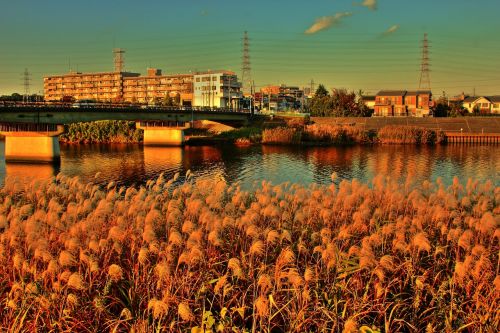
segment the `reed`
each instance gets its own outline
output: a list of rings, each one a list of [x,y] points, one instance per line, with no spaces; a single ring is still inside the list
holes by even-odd
[[[274,128],[264,129],[262,132],[262,144],[286,144],[299,143],[301,140],[301,131],[295,128],[291,127],[278,127]]]
[[[265,332],[400,332],[404,331],[449,332],[455,331],[494,332],[499,328],[500,284],[500,189],[491,181],[481,183],[470,180],[464,185],[457,179],[447,188],[439,180],[409,187],[379,176],[369,185],[353,180],[330,186],[262,183],[247,191],[218,180],[203,180],[190,176],[180,185],[161,176],[140,187],[120,188],[113,182],[106,185],[83,184],[77,178],[59,177],[27,184],[8,179],[0,192],[0,331],[120,331]]]
[[[396,144],[423,144],[432,145],[443,142],[445,139],[444,133],[420,127],[399,125],[387,125],[380,129],[377,134],[378,139],[381,143]]]
[[[372,142],[373,134],[358,127],[354,126],[319,124],[315,124],[304,126],[303,141],[308,142],[315,142],[332,144],[337,145],[363,144]]]

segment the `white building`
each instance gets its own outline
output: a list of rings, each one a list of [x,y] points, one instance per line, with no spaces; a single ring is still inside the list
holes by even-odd
[[[231,71],[211,71],[195,73],[193,79],[193,106],[223,108],[230,108],[237,109],[239,106],[239,102],[242,96],[240,91],[241,85],[235,73]]]
[[[500,113],[500,96],[476,96],[474,97],[468,97],[464,99],[463,103],[463,107],[468,110],[469,113],[473,113],[476,109],[479,113],[484,114],[494,113],[496,114]]]

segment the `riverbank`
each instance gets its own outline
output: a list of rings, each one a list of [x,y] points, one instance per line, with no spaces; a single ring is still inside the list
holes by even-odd
[[[196,126],[185,130],[186,145],[211,145],[225,143],[232,143],[240,145],[259,144],[329,145],[376,144],[437,144],[446,142],[446,136],[454,137],[452,142],[465,142],[496,143],[497,139],[491,140],[491,136],[500,135],[500,118],[496,117],[429,118],[398,118],[390,117],[352,118],[313,117],[309,124],[305,118],[273,117],[275,119],[254,121],[247,127],[232,130],[228,126],[211,122],[197,122]],[[135,122],[119,121],[100,121],[91,123],[78,123],[66,125],[66,133],[60,136],[60,141],[64,143],[139,143],[143,141],[143,131],[135,128]],[[484,139],[480,137],[468,141],[458,136],[469,134],[476,136],[489,136]],[[288,135],[292,132],[296,135],[293,139]]]
[[[412,186],[396,183],[384,176],[378,176],[369,184],[354,180],[328,185],[271,184],[265,181],[246,191],[220,180],[194,180],[189,173],[169,179],[161,175],[140,187],[119,187],[113,182],[101,186],[62,176],[25,185],[7,183],[0,191],[0,292],[4,306],[0,324],[6,331],[28,331],[35,327],[65,331],[151,331],[250,330],[263,331],[278,330],[282,332],[344,330],[371,332],[388,331],[458,331],[465,327],[472,331],[495,331],[499,324],[494,314],[500,301],[499,251],[498,234],[499,213],[498,190],[490,181],[461,183],[457,178],[450,187],[428,181]]]
[[[333,125],[323,124],[279,126],[283,123],[275,123],[271,126],[247,127],[219,132],[204,128],[189,128],[185,130],[186,145],[204,145],[227,144],[245,145],[258,144],[300,145],[307,146],[349,145],[358,144],[438,144],[446,142],[445,133],[412,126],[386,126],[378,130],[364,130],[359,127],[342,125]],[[70,144],[109,143],[141,143],[144,137],[143,130],[135,128],[135,122],[117,121],[101,121],[89,123],[77,123],[66,125],[66,132],[59,137],[59,142]]]

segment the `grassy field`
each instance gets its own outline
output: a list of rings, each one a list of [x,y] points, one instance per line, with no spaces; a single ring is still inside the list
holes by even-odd
[[[195,180],[188,175],[168,180],[160,176],[139,188],[83,184],[76,178],[59,177],[25,185],[9,180],[0,192],[0,330],[11,332],[57,331],[86,332],[158,332],[162,331],[215,332],[495,332],[500,324],[500,271],[500,189],[489,182],[481,183],[471,180],[461,184],[456,178],[450,187],[444,187],[440,181],[398,184],[382,176],[376,177],[370,185],[355,180],[330,186],[262,183],[249,191],[216,180]]]

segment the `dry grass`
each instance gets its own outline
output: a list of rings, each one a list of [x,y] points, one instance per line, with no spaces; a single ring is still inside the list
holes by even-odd
[[[415,186],[401,185],[379,176],[369,186],[355,180],[329,186],[263,183],[249,192],[220,181],[192,180],[177,186],[161,177],[139,188],[130,188],[84,184],[75,179],[59,176],[49,181],[37,181],[25,186],[9,181],[0,191],[0,276],[1,330],[10,332],[31,331],[127,331],[142,332],[165,331],[205,331],[316,332],[369,332],[373,326],[384,332],[420,331],[433,332],[471,331],[493,332],[499,328],[500,277],[499,273],[500,189],[490,182],[462,184],[457,180],[447,189],[439,181]]]
[[[421,127],[401,125],[387,125],[378,130],[378,138],[381,143],[400,144],[429,144],[431,145],[443,142],[445,137],[443,132],[439,132]]]
[[[264,129],[262,132],[262,143],[267,144],[284,144],[299,143],[301,140],[301,131],[296,128],[290,127],[279,127],[275,128]]]
[[[319,142],[342,145],[359,143],[361,144],[373,142],[370,136],[370,133],[358,127],[353,126],[322,124],[312,124],[304,127],[303,140],[310,142]]]

